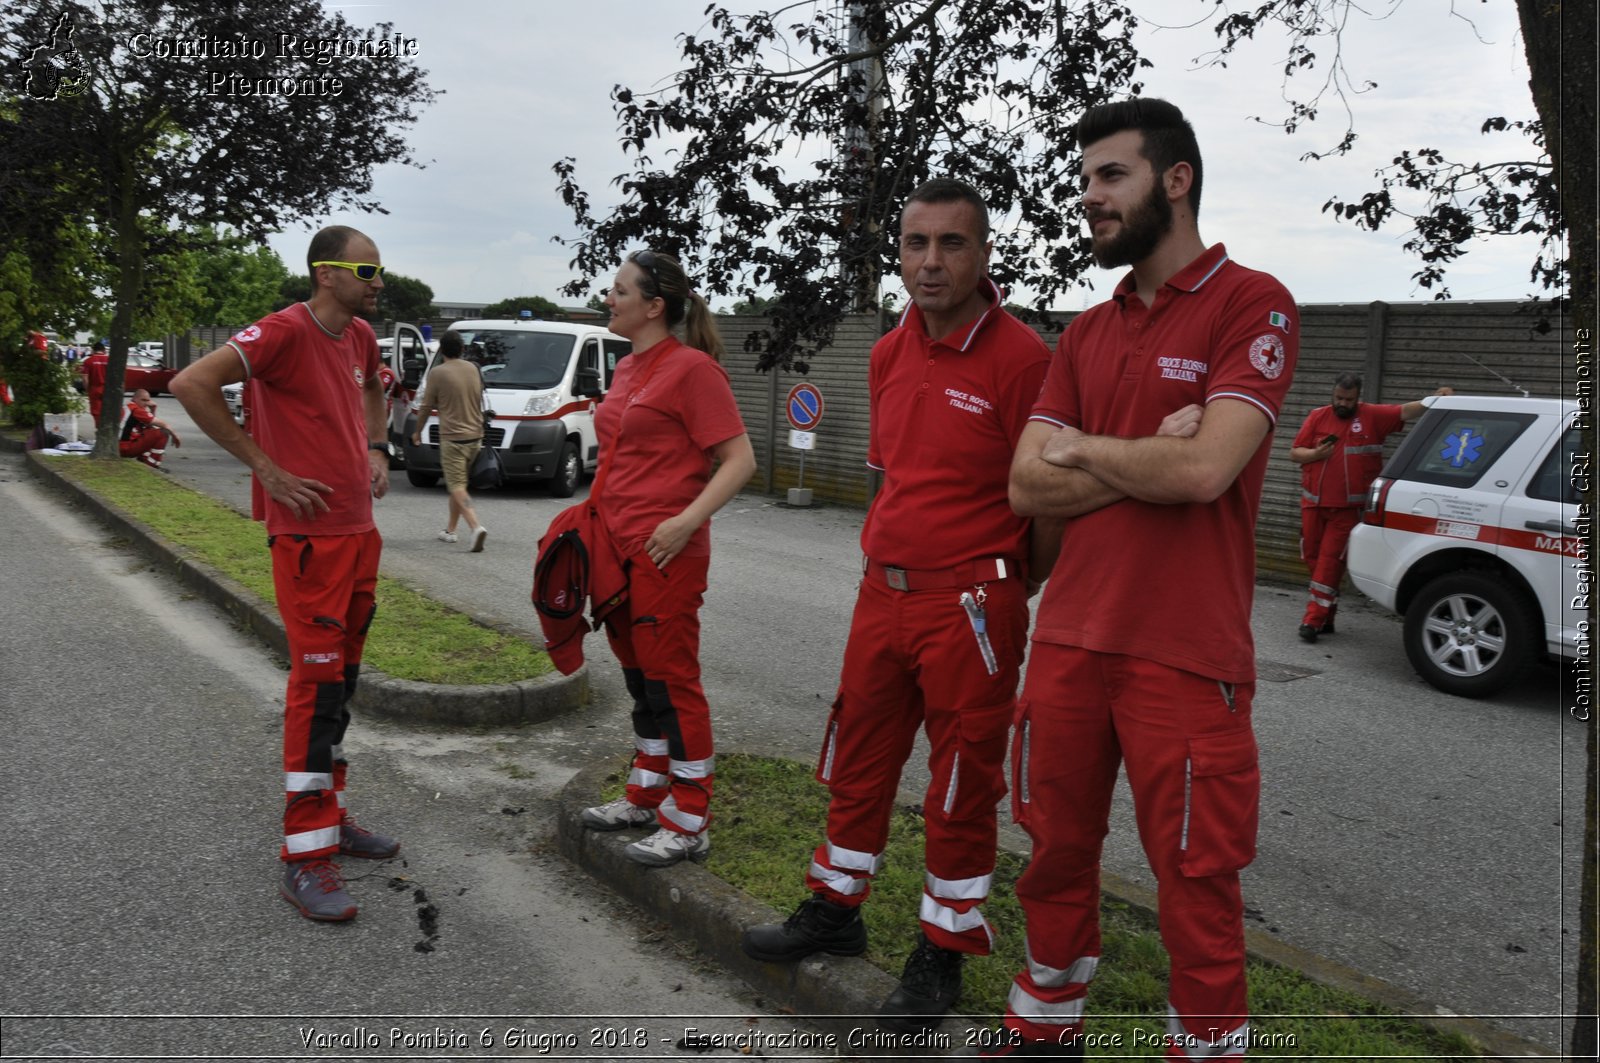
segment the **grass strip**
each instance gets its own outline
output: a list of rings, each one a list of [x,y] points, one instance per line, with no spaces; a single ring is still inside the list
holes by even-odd
[[[365,647],[364,662],[393,677],[422,682],[457,685],[503,684],[537,677],[554,670],[546,653],[521,639],[492,630],[388,577],[380,576],[376,592],[378,608]],[[159,474],[138,462],[65,457],[51,459],[51,468],[126,515],[147,525],[181,552],[214,567],[272,604],[276,601],[263,526],[215,500]]]
[[[706,868],[785,914],[806,896],[802,875],[824,830],[829,795],[806,763],[752,755],[718,754],[715,787],[715,841]],[[1287,1057],[1366,1060],[1399,1057],[1476,1060],[1482,1053],[1470,1038],[1427,1028],[1356,994],[1321,985],[1290,969],[1251,959],[1248,970],[1253,1057]],[[1101,909],[1102,960],[1089,994],[1088,1056],[1108,1058],[1160,1057],[1166,1020],[1168,959],[1152,917],[1141,910],[1106,898]],[[920,932],[917,915],[923,884],[923,820],[919,809],[900,806],[894,812],[884,863],[862,912],[869,930],[868,961],[897,977]],[[1014,888],[1027,863],[1023,858],[1001,851],[985,912],[999,937],[992,955],[967,959],[958,1011],[998,1022],[1013,977],[1024,965],[1023,916]],[[620,768],[603,795],[607,799],[622,795],[626,770]]]

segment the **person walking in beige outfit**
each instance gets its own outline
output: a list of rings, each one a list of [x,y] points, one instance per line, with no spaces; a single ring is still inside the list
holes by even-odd
[[[481,373],[477,366],[461,358],[463,343],[459,333],[448,331],[441,336],[439,352],[443,358],[429,372],[423,398],[417,414],[413,443],[420,446],[423,428],[434,413],[438,413],[442,469],[449,496],[449,512],[446,528],[436,536],[445,543],[457,543],[456,529],[461,519],[465,520],[470,536],[472,552],[481,552],[488,532],[479,521],[468,493],[469,470],[484,442],[483,387]]]

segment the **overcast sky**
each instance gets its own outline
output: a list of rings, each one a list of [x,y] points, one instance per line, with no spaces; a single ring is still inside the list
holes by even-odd
[[[427,281],[438,299],[487,302],[530,293],[572,304],[556,290],[569,278],[568,253],[550,238],[574,235],[570,213],[557,198],[551,164],[571,154],[598,216],[609,201],[611,179],[626,168],[608,93],[618,82],[640,90],[678,69],[677,35],[702,31],[706,0],[586,0],[580,3],[509,0],[397,0],[345,3],[327,0],[360,27],[386,21],[419,44],[418,61],[442,95],[410,132],[416,156],[427,168],[384,167],[376,175],[375,192],[390,213],[318,219],[355,225],[374,236],[390,269]],[[1533,117],[1521,40],[1511,0],[1412,0],[1354,15],[1343,42],[1352,77],[1378,86],[1353,101],[1360,148],[1347,159],[1302,163],[1299,156],[1334,143],[1343,130],[1343,114],[1330,97],[1322,118],[1294,137],[1249,119],[1281,116],[1282,35],[1266,30],[1224,69],[1194,69],[1193,58],[1212,48],[1209,27],[1181,28],[1215,9],[1213,0],[1134,0],[1147,25],[1144,48],[1157,67],[1146,74],[1146,94],[1178,102],[1196,127],[1207,167],[1200,233],[1209,242],[1225,242],[1236,261],[1277,274],[1302,303],[1431,299],[1409,279],[1420,264],[1401,250],[1401,230],[1369,233],[1320,213],[1330,195],[1354,198],[1376,186],[1372,172],[1403,148],[1438,147],[1452,157],[1491,159],[1528,154],[1517,140],[1478,133],[1485,117]],[[1451,271],[1448,283],[1457,299],[1519,299],[1529,295],[1533,240],[1501,238],[1482,242]],[[286,231],[270,241],[292,271],[302,271],[310,228]],[[1103,299],[1121,272],[1098,272],[1079,306]],[[733,0],[733,10],[773,9],[776,3]],[[904,297],[897,276],[884,289]]]

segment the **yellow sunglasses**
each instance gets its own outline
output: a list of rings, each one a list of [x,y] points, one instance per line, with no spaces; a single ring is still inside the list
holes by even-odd
[[[369,282],[381,277],[384,271],[384,266],[371,263],[356,263],[337,261],[318,261],[311,264],[313,268],[324,265],[347,269],[353,272],[358,279],[364,282]]]

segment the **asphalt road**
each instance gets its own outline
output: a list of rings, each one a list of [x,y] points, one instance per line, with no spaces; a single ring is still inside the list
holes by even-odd
[[[667,931],[573,868],[552,846],[555,795],[579,765],[616,752],[619,738],[579,718],[531,737],[521,732],[425,733],[363,719],[350,733],[352,811],[404,841],[400,858],[382,863],[344,862],[362,912],[349,924],[306,921],[277,896],[282,667],[258,644],[233,630],[219,611],[193,599],[27,475],[19,455],[0,454],[0,595],[7,623],[0,659],[0,850],[3,854],[0,1016],[5,1057],[284,1059],[469,1055],[532,1056],[553,1045],[559,1058],[672,1058],[685,1026],[732,1035],[755,1029],[781,1034],[808,1027],[758,1000],[749,988],[675,943]]]
[[[1472,702],[1435,692],[1411,672],[1400,647],[1400,625],[1353,593],[1341,610],[1339,634],[1308,647],[1294,637],[1303,598],[1298,589],[1262,584],[1257,590],[1254,625],[1261,676],[1254,709],[1263,762],[1263,810],[1258,859],[1244,875],[1252,924],[1295,945],[1418,993],[1449,1011],[1480,1016],[1512,1032],[1553,1046],[1565,1041],[1558,1015],[1573,1010],[1583,792],[1583,726],[1562,713],[1557,667],[1539,667],[1498,698]],[[793,510],[763,496],[739,496],[715,521],[711,584],[703,614],[703,660],[720,746],[814,759],[836,678],[859,566],[860,511],[827,506]],[[397,473],[389,496],[377,505],[386,572],[470,612],[537,634],[528,596],[533,545],[551,517],[566,504],[536,487],[487,492],[476,501],[490,538],[482,555],[434,541],[446,514],[443,488],[416,489]],[[594,756],[625,756],[629,745],[624,692],[604,640],[589,639],[596,702],[576,717],[515,735],[517,753],[561,773]],[[190,430],[178,404],[166,398],[160,412],[182,431],[187,445],[167,452],[174,476],[243,509],[248,506],[248,478],[241,466]],[[1133,826],[1130,798],[1120,789],[1105,857],[1107,870],[1153,888]],[[471,739],[421,732],[402,741],[418,765],[429,765]],[[919,789],[927,774],[915,755],[905,785]],[[1011,829],[1006,841],[1024,851],[1027,839]]]

